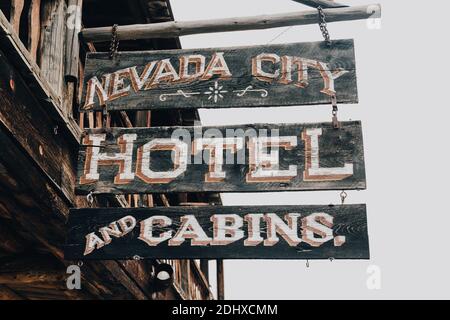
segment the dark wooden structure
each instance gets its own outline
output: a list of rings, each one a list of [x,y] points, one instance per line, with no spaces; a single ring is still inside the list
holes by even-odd
[[[111,112],[105,121],[100,113],[78,114],[80,86],[83,78],[84,58],[87,52],[107,51],[110,43],[96,43],[78,42],[77,12],[84,27],[97,27],[123,24],[165,22],[173,20],[169,2],[164,0],[8,0],[0,2],[0,267],[0,299],[208,299],[212,297],[207,279],[207,264],[188,260],[167,261],[174,267],[175,280],[173,286],[161,293],[153,293],[150,281],[153,261],[107,261],[85,262],[81,268],[82,276],[82,290],[68,290],[66,286],[66,267],[78,261],[64,261],[63,248],[69,208],[89,206],[86,197],[74,195],[76,176],[76,159],[82,129],[106,126],[152,126],[191,125],[199,117],[195,111]],[[218,194],[185,194],[136,195],[111,197],[96,197],[93,206],[117,207],[185,205],[203,203],[221,204]],[[177,38],[121,41],[119,50],[148,50],[181,48]]]

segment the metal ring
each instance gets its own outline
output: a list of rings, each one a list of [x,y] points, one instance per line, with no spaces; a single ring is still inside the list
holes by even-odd
[[[92,205],[94,201],[93,193],[92,191],[86,196],[87,202],[88,200],[89,205]]]

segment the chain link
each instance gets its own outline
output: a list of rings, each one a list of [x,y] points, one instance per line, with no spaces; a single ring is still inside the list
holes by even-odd
[[[112,35],[110,47],[110,58],[113,59],[118,51],[119,43],[117,32],[118,24],[114,24],[112,28]]]
[[[341,203],[343,206],[348,195],[345,191],[342,191],[340,195],[341,201]]]
[[[333,128],[337,129],[340,128],[340,124],[337,116],[338,114],[337,98],[335,94],[331,97],[332,109],[332,120]]]
[[[331,46],[331,43],[329,31],[328,32],[327,26],[326,17],[322,7],[320,6],[318,7],[317,7],[319,15],[319,26],[323,36],[328,46]]]

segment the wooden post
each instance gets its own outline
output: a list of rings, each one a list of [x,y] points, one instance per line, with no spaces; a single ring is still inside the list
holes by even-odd
[[[224,270],[223,259],[218,259],[216,260],[217,266],[217,299],[220,300],[225,300],[224,287]]]
[[[66,38],[66,52],[65,71],[65,75],[66,81],[71,81],[76,82],[78,75],[79,53],[79,49],[80,49],[78,36],[81,26],[81,13],[83,0],[69,0],[68,3],[67,27]]]
[[[40,14],[41,0],[32,0],[30,6],[28,16],[28,48],[32,58],[36,61],[37,51],[39,43],[40,35]]]
[[[24,5],[24,0],[12,0],[11,3],[11,7],[10,22],[13,27],[14,31],[19,35],[20,29],[20,20]]]
[[[173,38],[186,35],[249,30],[264,29],[300,25],[318,24],[318,14],[317,10],[304,11],[280,14],[233,18],[191,21],[184,21],[178,22],[174,21],[158,23],[130,25],[118,27],[117,31],[119,40],[145,39],[158,38]],[[381,5],[373,5],[356,6],[344,8],[335,8],[323,9],[328,22],[333,22],[366,19],[381,15]],[[109,41],[111,37],[111,27],[99,27],[95,28],[89,28],[82,30],[82,35],[85,41],[90,42],[102,42]]]
[[[200,269],[208,281],[209,284],[209,260],[205,259],[201,259],[200,262]]]
[[[64,56],[65,52],[64,44],[66,35],[66,21],[65,17],[66,7],[65,1],[55,0],[51,0],[43,3],[42,17],[41,22],[40,55],[40,63],[41,73],[48,82],[60,99],[61,99],[64,80],[64,70],[65,60]]]

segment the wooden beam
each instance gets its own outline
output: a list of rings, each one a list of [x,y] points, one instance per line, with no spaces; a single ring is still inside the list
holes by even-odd
[[[22,272],[0,273],[0,284],[7,285],[13,285],[17,283],[28,284],[30,285],[34,283],[64,283],[66,279],[66,275],[63,273],[57,273],[53,271],[28,271]]]
[[[203,274],[205,278],[208,282],[209,284],[209,260],[205,259],[201,259],[200,262],[200,269]]]
[[[24,300],[24,298],[8,287],[3,285],[0,285],[0,300]]]
[[[8,222],[2,219],[0,222],[0,248],[5,251],[9,253],[18,253],[23,252],[25,248],[23,242],[23,241],[11,226]]]
[[[24,0],[11,0],[11,5],[10,22],[12,26],[14,31],[19,35],[20,29],[20,20],[24,5]]]
[[[323,8],[337,8],[350,7],[347,5],[341,4],[333,1],[327,0],[292,0],[294,1],[311,7],[318,8],[319,6]]]
[[[274,28],[287,26],[316,24],[318,21],[318,14],[317,10],[310,10],[297,12],[271,15],[220,19],[177,22],[175,21],[150,24],[138,24],[134,25],[120,26],[117,31],[119,40],[145,39],[154,38],[170,38],[187,35],[207,33],[237,31]],[[323,9],[328,22],[333,22],[366,19],[370,18],[377,14],[381,15],[381,5],[365,5],[346,8],[339,8]],[[111,37],[111,27],[100,27],[96,28],[87,28],[82,31],[82,35],[85,41],[92,42],[101,42],[110,41]]]
[[[217,281],[217,300],[225,300],[224,281],[224,268],[223,259],[218,259],[216,260],[217,268],[217,275],[216,273]]]

